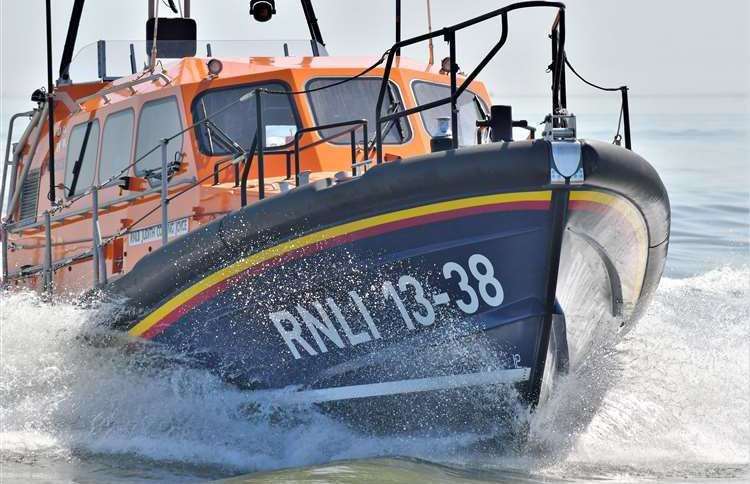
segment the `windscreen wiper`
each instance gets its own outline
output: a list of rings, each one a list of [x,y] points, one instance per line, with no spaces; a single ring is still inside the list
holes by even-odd
[[[488,120],[489,116],[486,112],[479,98],[476,94],[473,94],[473,100],[475,104],[475,106],[481,117],[483,121],[484,121]]]
[[[403,109],[403,105],[396,95],[392,84],[389,83],[387,84],[390,101],[390,105],[389,110],[390,114],[394,114],[399,111]],[[384,139],[394,124],[398,131],[400,139],[402,143],[405,141],[405,135],[404,128],[402,124],[403,118],[398,118],[393,120],[394,122],[383,137]]]
[[[375,147],[377,136],[374,134],[372,140],[364,140],[365,149],[364,156],[366,160],[370,153]],[[397,124],[395,119],[391,119],[388,123],[382,135],[382,139],[384,140],[390,132],[394,125]],[[386,113],[386,116],[396,113],[401,106],[400,102],[390,105],[389,109]],[[402,133],[401,138],[402,142],[405,140]],[[401,129],[398,130],[401,132]]]
[[[68,198],[72,197],[75,193],[76,188],[83,160],[86,150],[88,143],[93,122],[89,121],[87,124],[79,155],[73,166],[72,172],[73,176],[73,179],[69,188],[68,194]]]
[[[233,139],[224,131],[210,120],[206,120],[205,122],[207,130],[212,138],[227,151],[231,153],[237,157],[246,154],[246,150],[238,143]]]
[[[390,100],[389,108],[385,115],[388,116],[394,114],[403,109],[403,105],[396,95],[391,84],[388,84],[388,93]],[[394,126],[396,126],[402,143],[404,142],[406,137],[402,123],[402,118],[395,119],[392,119],[387,123],[382,135],[384,141]],[[365,140],[364,144],[365,146],[365,159],[366,159],[375,146],[376,136],[373,136],[373,140]]]
[[[204,123],[209,134],[214,141],[235,157],[245,156],[246,151],[224,131],[215,124],[209,120],[205,120]],[[162,180],[161,167],[144,171],[144,178]],[[177,160],[168,166],[168,172],[167,177],[171,176],[174,171],[179,170],[180,161]]]

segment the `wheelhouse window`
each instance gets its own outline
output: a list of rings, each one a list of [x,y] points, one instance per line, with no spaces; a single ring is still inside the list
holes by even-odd
[[[159,185],[160,177],[148,177],[152,174],[160,175],[162,156],[160,145],[162,139],[171,137],[182,130],[182,125],[179,108],[175,97],[171,96],[146,103],[141,110],[138,127],[136,150],[136,161],[145,155],[144,159],[140,160],[135,166],[137,176],[147,176],[151,185]],[[167,143],[167,163],[174,161],[182,151],[183,135],[179,135]]]
[[[459,111],[458,116],[458,138],[460,146],[477,145],[477,133],[476,121],[484,119],[484,115],[487,111],[487,107],[480,97],[466,89],[458,98],[457,107]],[[417,103],[422,105],[450,97],[450,86],[421,81],[414,81],[412,87]],[[451,108],[449,103],[420,112],[425,127],[431,136],[439,135],[438,119],[442,117],[451,118]]]
[[[368,123],[368,135],[371,141],[377,128],[376,123],[375,110],[382,81],[380,78],[359,78],[308,94],[316,125],[322,125],[361,119],[366,119]],[[383,142],[389,144],[401,144],[407,142],[411,137],[411,129],[407,119],[403,117],[394,122],[382,124]],[[405,110],[399,90],[394,83],[389,82],[384,103],[382,108],[381,115],[385,115]],[[312,80],[306,84],[308,90],[319,89],[340,82],[346,78],[323,78]],[[342,127],[319,131],[322,137],[331,136],[341,131]],[[349,136],[340,136],[330,142],[337,144],[347,144],[351,142]],[[359,143],[363,141],[363,132],[359,128],[356,132],[356,138]]]
[[[106,119],[103,131],[100,158],[99,179],[102,184],[114,176],[124,176],[128,173],[123,172],[129,165],[131,158],[131,149],[133,137],[134,113],[133,109],[127,109],[110,114]]]
[[[71,131],[68,141],[64,182],[67,196],[73,196],[83,193],[92,186],[94,178],[99,137],[99,120],[94,120],[76,125]]]
[[[232,143],[236,143],[247,152],[250,148],[257,129],[257,106],[255,96],[243,102],[237,102],[241,97],[257,87],[273,91],[290,91],[287,85],[276,82],[271,83],[237,86],[206,91],[195,99],[192,109],[194,123],[200,123],[196,128],[198,143],[201,152],[208,155],[225,155],[233,153]],[[289,146],[293,141],[298,125],[291,97],[287,95],[267,94],[262,95],[263,121],[265,128],[265,148]]]

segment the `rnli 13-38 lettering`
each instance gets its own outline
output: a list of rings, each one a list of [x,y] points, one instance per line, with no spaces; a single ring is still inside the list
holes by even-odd
[[[436,320],[436,307],[453,305],[468,316],[474,314],[480,309],[480,301],[491,307],[499,307],[504,301],[504,291],[500,282],[495,276],[495,271],[491,261],[483,254],[474,254],[468,258],[468,273],[462,264],[451,261],[445,263],[442,268],[442,275],[445,280],[454,281],[459,291],[459,296],[453,300],[447,292],[428,294],[420,281],[411,275],[401,275],[396,283],[385,281],[382,286],[382,296],[386,304],[394,304],[403,321],[404,326],[409,330],[433,325]],[[345,317],[340,305],[328,296],[323,302],[315,301],[305,306],[297,304],[294,309],[277,311],[269,314],[270,319],[295,359],[301,358],[304,354],[313,356],[330,351],[333,347],[342,348],[363,344],[383,337],[363,299],[357,291],[348,291],[348,304],[352,305],[361,319],[356,325]]]

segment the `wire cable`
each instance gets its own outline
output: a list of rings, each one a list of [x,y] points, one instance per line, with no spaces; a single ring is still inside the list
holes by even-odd
[[[583,82],[588,85],[592,87],[603,91],[612,92],[620,91],[623,89],[627,89],[627,87],[625,86],[615,88],[607,87],[600,86],[591,82],[587,80],[578,73],[574,68],[568,59],[567,55],[564,54],[565,63],[578,78]]]
[[[388,48],[376,62],[357,74],[353,76],[340,80],[336,82],[315,88],[296,91],[279,91],[260,89],[263,92],[271,94],[288,95],[296,95],[307,94],[338,86],[343,84],[360,78],[376,68],[385,61],[390,51]]]
[[[565,65],[573,72],[576,77],[584,83],[596,89],[607,92],[623,92],[628,90],[627,86],[623,86],[615,88],[613,87],[606,87],[598,85],[586,79],[577,72],[568,59],[567,54],[564,54]],[[621,107],[618,120],[617,130],[612,143],[616,145],[621,145],[622,139],[622,135],[620,134],[622,125],[624,109],[624,102],[621,102]]]
[[[338,86],[360,78],[373,70],[384,62],[390,51],[388,48],[377,61],[362,71],[353,76],[345,78],[339,81],[316,88],[296,91],[279,91],[257,88],[251,90],[201,120],[194,123],[181,130],[169,137],[164,138],[168,142],[180,136],[186,132],[207,122],[238,104],[247,100],[259,92],[275,95],[298,95],[311,93]],[[89,195],[94,188],[101,189],[124,175],[132,168],[161,147],[160,143],[129,164],[99,185],[91,187],[78,196],[63,203],[59,203],[49,213],[56,213],[65,208],[69,207],[79,200]]]
[[[137,220],[129,225],[125,228],[112,235],[102,242],[101,246],[104,247],[115,239],[131,233],[133,228],[161,208],[161,203],[160,203],[147,212]],[[167,204],[179,196],[192,189],[225,170],[227,168],[235,165],[231,163],[228,163],[216,172],[213,172],[209,175],[192,183],[191,185],[184,189],[167,198]],[[233,159],[233,157],[228,157],[217,162],[218,163],[224,163]]]

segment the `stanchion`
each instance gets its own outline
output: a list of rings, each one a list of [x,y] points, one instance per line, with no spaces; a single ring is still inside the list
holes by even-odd
[[[51,225],[51,216],[49,211],[44,211],[45,237],[45,247],[43,273],[43,292],[50,294],[53,292],[53,281],[52,258],[52,248]]]
[[[160,142],[162,143],[161,150],[162,157],[161,170],[161,209],[162,215],[161,226],[162,234],[161,232],[162,246],[166,245],[168,241],[168,176],[167,153],[167,147],[169,140],[165,138]]]

